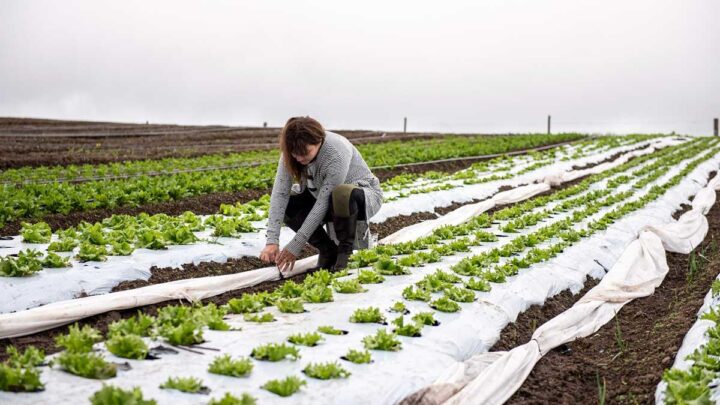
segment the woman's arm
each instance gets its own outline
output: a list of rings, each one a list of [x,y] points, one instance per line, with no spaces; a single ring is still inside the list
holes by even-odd
[[[285,248],[296,257],[298,257],[309,237],[318,227],[322,222],[329,208],[331,194],[335,187],[344,183],[349,170],[352,156],[333,148],[334,149],[327,151],[333,155],[325,166],[320,168],[326,175],[318,194],[316,202],[306,218],[303,224],[294,237]]]
[[[283,162],[283,156],[281,155],[275,179],[272,190],[270,201],[270,207],[268,216],[266,244],[273,244],[277,245],[279,242],[280,231],[285,213],[288,204],[290,191],[292,186],[292,178],[290,174],[287,170]]]

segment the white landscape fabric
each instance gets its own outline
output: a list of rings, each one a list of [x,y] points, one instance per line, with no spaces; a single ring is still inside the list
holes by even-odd
[[[242,238],[219,238],[217,243],[201,242],[189,245],[171,246],[166,250],[139,249],[131,255],[126,257],[112,256],[105,262],[94,262],[80,263],[73,260],[73,267],[64,269],[46,269],[31,277],[21,278],[0,278],[0,313],[15,312],[73,298],[83,294],[92,296],[106,293],[125,280],[148,280],[152,266],[181,268],[185,263],[216,262],[222,263],[233,257],[258,256],[265,242],[265,221],[253,223],[261,232],[243,234]],[[377,223],[391,217],[429,211],[458,202],[465,202],[477,199],[485,199],[497,193],[501,186],[514,187],[543,180],[549,172],[558,177],[576,165],[580,166],[601,161],[617,153],[638,147],[638,145],[630,145],[583,158],[557,163],[508,180],[463,186],[453,189],[414,195],[410,198],[385,203],[370,222]],[[22,237],[18,236],[9,241],[0,241],[0,255],[14,254],[23,249],[37,249],[44,251],[48,244],[28,244],[21,242]],[[648,147],[623,154],[617,160],[627,160],[631,156],[637,156],[649,153],[657,149],[683,142],[673,138],[662,138],[647,141]],[[282,228],[281,243],[287,243],[294,234],[289,228]],[[616,166],[614,160],[582,171],[601,172],[601,167]],[[199,238],[210,239],[210,231],[196,232]],[[71,253],[58,253],[65,256]]]
[[[313,330],[319,325],[333,325],[349,331],[348,336],[328,336],[325,343],[313,348],[301,348],[302,359],[296,362],[284,361],[276,363],[256,362],[252,375],[241,380],[207,374],[207,366],[214,354],[200,355],[184,352],[155,361],[131,361],[133,369],[120,374],[110,382],[124,388],[140,385],[147,398],[155,398],[161,403],[191,404],[205,402],[206,398],[162,390],[157,387],[167,376],[195,376],[203,378],[216,397],[228,390],[236,394],[248,390],[260,403],[280,404],[289,403],[312,404],[331,402],[341,404],[386,404],[397,403],[410,394],[439,380],[456,381],[448,376],[452,372],[457,376],[476,375],[486,363],[473,356],[487,351],[499,337],[500,331],[522,311],[564,290],[580,291],[587,275],[602,277],[605,268],[613,267],[627,246],[645,225],[671,221],[671,213],[704,185],[710,171],[717,170],[720,160],[717,156],[699,166],[677,186],[644,208],[616,222],[605,231],[579,242],[554,259],[523,270],[505,283],[495,284],[490,292],[478,294],[477,302],[463,305],[462,311],[452,314],[436,313],[440,326],[423,328],[423,338],[400,338],[404,349],[395,353],[373,351],[374,364],[365,365],[341,364],[354,374],[347,380],[320,382],[307,378],[308,385],[288,400],[258,389],[266,380],[293,375],[301,376],[300,371],[308,362],[335,361],[350,348],[362,348],[361,339],[374,332],[379,326],[375,324],[352,324],[347,319],[354,309],[370,306],[378,307],[392,320],[386,309],[399,298],[403,287],[440,268],[445,269],[453,263],[446,260],[419,268],[408,276],[388,277],[383,284],[368,285],[369,293],[354,295],[335,294],[335,302],[324,304],[307,304],[308,313],[292,315],[282,314],[271,308],[279,321],[272,324],[256,324],[243,322],[239,316],[231,317],[230,324],[244,328],[239,332],[206,332],[207,346],[219,348],[234,356],[245,356],[260,343],[282,342],[290,333]],[[101,382],[79,378],[55,369],[42,369],[47,391],[39,394],[14,394],[0,393],[0,402],[7,400],[24,405],[52,398],[57,403],[76,403],[78,398],[86,398],[101,386]],[[408,304],[411,313],[428,310],[427,303],[413,301]],[[110,360],[120,360],[102,351]],[[663,179],[676,173],[674,168]],[[466,255],[452,258],[456,262]]]
[[[447,385],[453,383],[456,390],[463,388],[444,403],[451,404],[501,404],[511,396],[522,384],[540,358],[550,350],[560,345],[592,334],[613,318],[623,305],[634,299],[651,295],[662,282],[668,270],[664,250],[687,254],[704,239],[708,228],[707,220],[704,215],[715,202],[715,193],[720,187],[716,176],[706,187],[698,191],[692,205],[692,209],[681,216],[678,220],[665,224],[654,224],[643,227],[638,236],[626,249],[622,256],[598,285],[591,290],[572,307],[538,328],[529,342],[508,352],[478,355],[470,364],[490,364],[472,378],[466,374],[456,373],[458,377],[455,381],[439,380],[438,393],[429,395],[440,403],[443,399],[440,395],[453,392]],[[467,371],[477,373],[479,369],[467,367]],[[481,357],[490,357],[485,362]]]

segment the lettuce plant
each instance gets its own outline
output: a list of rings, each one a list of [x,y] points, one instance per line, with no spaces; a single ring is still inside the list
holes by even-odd
[[[326,363],[310,363],[303,369],[303,373],[309,377],[324,380],[350,377],[351,373],[341,367],[339,363],[335,362],[328,362]]]
[[[454,301],[461,302],[471,302],[475,300],[475,293],[471,290],[462,287],[453,286],[445,288],[444,293],[446,297]]]
[[[385,318],[377,307],[370,307],[366,308],[359,308],[354,311],[349,320],[354,323],[385,323]]]
[[[416,288],[412,286],[407,286],[402,293],[403,298],[410,300],[425,301],[425,302],[430,301],[431,297],[430,292],[425,290],[421,288]]]
[[[78,242],[72,238],[63,238],[57,241],[51,242],[47,249],[49,253],[50,252],[71,252],[74,248],[78,246]]]
[[[351,362],[357,364],[366,364],[372,362],[371,354],[368,350],[361,351],[353,349],[350,349],[347,354],[343,358],[343,359]]]
[[[437,326],[440,324],[439,321],[435,320],[434,316],[434,312],[422,312],[415,314],[412,318],[413,321],[420,324],[432,326]]]
[[[118,334],[105,341],[105,345],[110,352],[118,357],[132,359],[141,360],[147,357],[149,350],[142,338],[136,335],[128,334],[122,335]]]
[[[203,381],[195,377],[169,377],[165,382],[160,385],[160,388],[165,389],[174,389],[182,392],[191,393],[200,393],[203,391],[210,391],[202,385]]]
[[[0,363],[0,391],[13,392],[34,392],[43,390],[44,386],[40,379],[40,372],[37,368],[20,365],[15,365],[4,363]]]
[[[234,298],[229,300],[226,306],[229,312],[237,314],[244,313],[244,314],[251,313],[256,313],[261,311],[267,306],[263,300],[259,295],[255,294],[244,294],[239,298]]]
[[[28,243],[49,243],[52,235],[52,232],[50,227],[47,223],[43,222],[39,222],[34,224],[23,222],[22,227],[20,233],[23,238],[23,242]]]
[[[414,337],[421,337],[421,329],[424,324],[416,322],[408,323],[403,322],[405,317],[401,316],[391,321],[395,326],[394,333],[401,336]]]
[[[365,269],[359,271],[357,278],[358,282],[362,284],[374,284],[381,283],[385,280],[383,276],[372,270]]]
[[[278,299],[275,304],[280,311],[284,313],[301,313],[306,311],[304,307],[301,299],[297,298],[292,298],[288,299]]]
[[[251,353],[251,357],[260,360],[275,362],[287,359],[294,361],[301,357],[299,351],[296,347],[287,345],[284,343],[271,343],[259,346],[258,346],[253,349]]]
[[[68,258],[64,257],[50,251],[44,259],[42,263],[44,268],[59,268],[70,267],[70,262]]]
[[[223,397],[219,399],[212,399],[207,405],[256,405],[256,399],[247,393],[243,393],[240,398],[235,397],[229,393],[225,393]]]
[[[307,382],[297,377],[293,376],[290,376],[282,380],[274,379],[276,380],[271,380],[265,383],[262,388],[268,391],[283,397],[287,397],[290,396],[296,392],[303,386],[307,384]]]
[[[373,350],[394,351],[399,351],[403,346],[394,333],[389,333],[384,329],[379,329],[375,335],[370,335],[363,338],[363,343],[366,349]]]
[[[232,359],[230,355],[226,354],[215,358],[209,366],[208,371],[215,374],[224,375],[234,377],[243,377],[249,375],[254,366],[251,360],[247,358]]]
[[[435,309],[442,312],[456,312],[461,309],[459,305],[455,302],[451,300],[444,296],[431,302],[430,306]]]
[[[137,315],[136,315],[129,318],[116,321],[110,324],[108,330],[108,336],[124,335],[129,334],[141,336],[150,336],[153,325],[156,319],[138,310]]]
[[[94,353],[84,352],[72,352],[66,350],[56,357],[53,362],[58,364],[66,371],[72,374],[91,379],[106,379],[115,377],[117,373],[117,367],[115,364],[106,362],[100,355]]]
[[[331,288],[323,285],[316,285],[305,289],[301,297],[306,301],[310,303],[324,303],[333,301],[333,296]]]
[[[112,385],[107,385],[103,384],[102,388],[94,393],[89,399],[92,405],[118,405],[122,404],[131,405],[155,405],[158,403],[154,400],[145,400],[142,392],[139,387],[135,387],[129,390],[125,390]]]
[[[344,335],[348,333],[348,332],[343,330],[337,329],[332,326],[319,326],[317,330],[321,333],[329,335]]]
[[[300,333],[289,336],[287,340],[291,343],[301,345],[312,347],[317,345],[323,338],[319,333],[315,332],[309,332],[311,333],[300,334]]]
[[[275,317],[272,313],[266,312],[267,313],[258,314],[252,313],[254,314],[243,314],[245,315],[243,317],[245,321],[252,322],[262,323],[271,322],[275,321]]]
[[[17,258],[11,257],[0,257],[0,276],[13,277],[22,277],[29,276],[43,269],[43,265],[39,255],[41,255],[38,251],[30,249],[31,250],[20,251]]]
[[[92,261],[105,261],[109,253],[104,245],[96,245],[85,242],[80,244],[80,248],[77,257],[81,262]]]
[[[55,339],[56,345],[65,349],[66,351],[76,353],[86,353],[92,351],[93,344],[102,340],[100,332],[88,325],[84,325],[81,329],[77,323],[70,326],[67,334],[58,336]]]
[[[12,367],[33,367],[40,366],[45,361],[45,355],[44,351],[33,346],[28,346],[21,355],[15,346],[10,345],[5,349],[8,356],[6,364]]]
[[[489,282],[482,278],[476,278],[472,277],[464,283],[465,287],[472,290],[484,292],[487,292],[491,290],[491,287]]]
[[[334,280],[332,284],[336,292],[344,294],[352,294],[366,292],[367,290],[361,284],[358,279],[350,279],[346,280]]]
[[[383,257],[374,263],[373,267],[379,274],[384,275],[388,275],[393,276],[410,274],[410,271],[405,269],[404,267],[400,265],[393,259],[389,257]]]

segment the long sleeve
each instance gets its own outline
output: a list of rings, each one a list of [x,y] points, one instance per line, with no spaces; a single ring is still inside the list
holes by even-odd
[[[277,171],[271,194],[270,205],[270,209],[268,217],[267,230],[267,244],[279,244],[280,231],[287,206],[290,196],[290,192],[293,182],[292,177],[283,163],[283,156],[281,155],[278,165]]]
[[[351,164],[352,152],[344,151],[333,148],[327,151],[330,157],[325,165],[317,169],[326,174],[318,193],[316,201],[301,227],[286,248],[297,257],[300,253],[305,245],[309,237],[320,225],[329,208],[331,194],[335,187],[345,182]]]

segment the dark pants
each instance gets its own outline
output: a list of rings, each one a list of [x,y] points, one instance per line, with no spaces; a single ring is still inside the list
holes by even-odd
[[[347,189],[342,190],[342,185],[336,188],[330,196],[329,208],[322,222],[309,239],[309,243],[319,249],[322,247],[315,244],[327,243],[330,239],[323,227],[325,222],[335,222],[343,218],[354,217],[358,220],[365,220],[366,215],[365,208],[365,198],[363,189],[359,187],[352,188],[348,196]],[[285,213],[284,222],[287,226],[297,232],[304,222],[315,203],[316,199],[307,188],[301,194],[295,195],[290,197]]]

